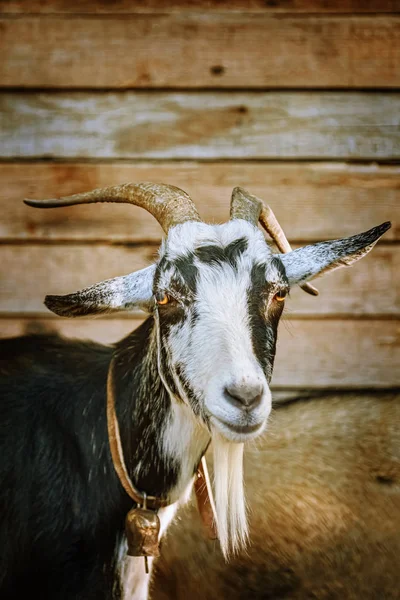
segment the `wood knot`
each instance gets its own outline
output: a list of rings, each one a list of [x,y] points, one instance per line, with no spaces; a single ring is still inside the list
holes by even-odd
[[[225,72],[225,67],[221,65],[215,65],[210,67],[210,73],[213,75],[219,76],[224,74]]]

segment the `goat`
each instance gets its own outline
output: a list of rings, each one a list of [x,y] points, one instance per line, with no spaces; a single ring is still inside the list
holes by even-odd
[[[163,553],[154,565],[151,595],[152,600],[219,600],[224,597],[233,600],[361,600],[399,600],[400,520],[400,392],[376,390],[372,392],[332,392],[312,397],[303,396],[275,406],[267,434],[246,449],[244,463],[246,490],[251,508],[249,524],[251,542],[245,553],[238,554],[227,563],[215,543],[204,540],[190,505],[182,509],[163,540]]]
[[[270,382],[274,359],[278,324],[289,288],[297,283],[310,293],[318,293],[306,282],[327,271],[351,264],[366,254],[390,226],[389,222],[349,238],[315,244],[292,251],[270,208],[240,188],[233,189],[230,221],[221,225],[203,224],[191,199],[185,192],[169,185],[144,183],[122,185],[47,201],[26,201],[30,206],[53,207],[96,202],[126,202],[143,207],[156,217],[166,234],[156,263],[138,272],[108,280],[66,296],[46,296],[45,305],[59,316],[75,317],[141,307],[150,315],[137,330],[113,346],[63,339],[55,335],[23,337],[1,341],[1,529],[0,595],[3,600],[37,594],[44,600],[146,598],[148,583],[141,561],[125,557],[124,519],[132,504],[114,468],[108,439],[106,407],[112,396],[120,429],[120,452],[125,461],[126,474],[160,517],[162,535],[180,502],[188,497],[201,459],[212,439],[214,455],[214,485],[218,534],[225,557],[245,545],[248,533],[242,479],[243,445],[264,431],[271,408]],[[260,220],[282,252],[274,255],[257,226]]]

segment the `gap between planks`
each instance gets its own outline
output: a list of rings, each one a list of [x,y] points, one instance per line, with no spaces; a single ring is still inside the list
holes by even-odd
[[[107,15],[116,14],[126,15],[133,14],[160,14],[160,12],[167,14],[186,11],[193,12],[198,11],[216,13],[228,11],[229,13],[236,12],[243,14],[250,12],[255,12],[262,14],[355,14],[395,13],[400,11],[398,0],[338,0],[293,0],[289,2],[276,0],[272,1],[260,0],[128,0],[115,0],[111,2],[100,2],[96,0],[82,0],[78,2],[69,0],[29,0],[29,13],[27,13],[27,0],[0,0],[0,14],[21,14],[60,15],[103,14]]]

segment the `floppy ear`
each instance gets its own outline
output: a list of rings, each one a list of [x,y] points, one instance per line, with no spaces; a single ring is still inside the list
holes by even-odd
[[[285,267],[287,276],[291,285],[304,283],[305,281],[313,279],[335,269],[346,266],[350,266],[363,257],[371,250],[378,240],[391,226],[391,222],[386,222],[366,232],[346,238],[309,245],[279,256]]]
[[[65,317],[74,317],[98,314],[109,312],[127,310],[137,307],[148,311],[152,295],[153,281],[156,265],[151,266],[131,274],[103,281],[75,293],[63,296],[48,295],[45,299],[45,305],[56,314]]]

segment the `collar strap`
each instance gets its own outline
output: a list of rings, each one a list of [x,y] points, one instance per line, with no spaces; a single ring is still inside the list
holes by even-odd
[[[115,410],[115,400],[114,379],[113,375],[114,371],[114,359],[112,359],[109,368],[107,382],[107,419],[108,435],[111,454],[115,470],[124,489],[134,502],[142,506],[146,505],[149,508],[155,510],[167,506],[170,502],[154,496],[148,496],[137,488],[133,483],[128,474],[124,460],[119,426]]]
[[[199,513],[207,534],[208,538],[213,540],[218,538],[218,534],[216,526],[216,511],[205,456],[203,456],[199,465],[196,478],[194,483],[194,487],[196,496]]]

